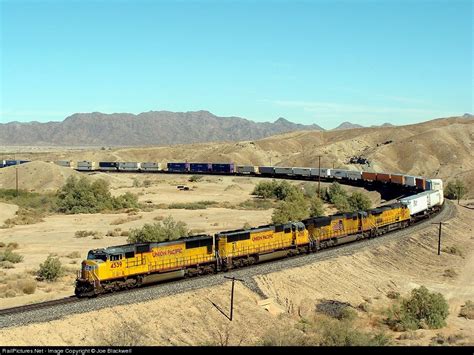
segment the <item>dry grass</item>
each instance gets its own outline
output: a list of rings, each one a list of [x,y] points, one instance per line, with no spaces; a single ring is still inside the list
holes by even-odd
[[[444,272],[443,276],[450,278],[453,278],[457,276],[457,274],[455,270],[451,268],[450,269],[446,269]]]
[[[129,213],[129,216],[121,218],[116,219],[111,222],[110,225],[118,225],[141,219],[143,217],[140,215],[130,215]]]
[[[107,237],[120,237],[122,232],[122,229],[120,228],[116,228],[113,230],[109,230],[106,234]]]
[[[44,213],[40,211],[32,209],[26,208],[22,208],[17,211],[16,216],[8,219],[4,221],[4,228],[11,228],[16,225],[28,225],[37,223],[43,221]]]
[[[80,252],[76,251],[74,251],[66,255],[67,258],[76,259],[81,257],[81,256]]]
[[[462,257],[464,257],[464,254],[461,249],[457,246],[449,246],[451,247],[447,247],[443,248],[443,252],[445,252],[449,254],[456,255]]]
[[[474,302],[469,300],[467,301],[466,301],[465,305],[461,306],[461,310],[460,311],[459,316],[462,317],[469,319],[474,320]]]
[[[91,236],[95,237],[100,235],[100,232],[96,231],[95,231],[80,230],[75,232],[75,237],[78,238],[82,238],[86,237]]]
[[[30,275],[25,273],[21,274],[14,274],[6,275],[2,274],[0,277],[0,298],[9,298],[27,294],[29,295],[35,293],[37,285],[36,280],[32,279]]]

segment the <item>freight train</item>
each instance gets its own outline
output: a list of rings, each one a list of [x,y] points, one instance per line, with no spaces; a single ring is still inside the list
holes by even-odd
[[[220,232],[213,235],[199,235],[176,240],[157,243],[139,243],[116,246],[89,251],[87,259],[82,262],[80,274],[76,281],[75,294],[80,297],[92,297],[103,293],[121,290],[166,280],[183,278],[226,271],[274,259],[315,252],[330,247],[358,240],[376,237],[391,231],[405,228],[423,218],[428,217],[439,210],[443,204],[443,184],[441,179],[427,179],[410,175],[355,171],[342,169],[253,166],[236,166],[232,164],[194,163],[168,163],[165,171],[158,163],[128,163],[128,167],[137,171],[152,164],[153,171],[176,173],[193,173],[247,175],[305,179],[328,179],[346,181],[360,181],[366,183],[399,185],[410,193],[419,192],[404,198],[395,203],[366,211],[338,214],[325,217],[317,217],[281,224],[264,225],[258,227]],[[96,167],[92,170],[110,169],[119,171],[119,165],[97,164],[85,161],[81,166],[85,168]]]

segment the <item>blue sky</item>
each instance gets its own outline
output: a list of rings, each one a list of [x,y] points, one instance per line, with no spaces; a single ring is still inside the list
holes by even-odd
[[[58,121],[75,112],[126,112],[137,113],[153,110],[187,111],[208,110],[219,116],[239,116],[258,121],[273,121],[280,117],[304,124],[316,123],[330,129],[347,120],[364,125],[389,123],[404,124],[473,111],[473,40],[472,35],[473,1],[258,1],[44,1],[0,0],[1,22],[1,54],[0,121]]]

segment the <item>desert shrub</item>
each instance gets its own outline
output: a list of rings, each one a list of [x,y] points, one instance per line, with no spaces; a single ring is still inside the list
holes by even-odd
[[[306,198],[310,198],[318,197],[318,189],[316,184],[307,182],[305,183],[303,183],[302,188],[303,193]]]
[[[438,329],[446,325],[446,319],[449,313],[448,309],[448,305],[441,293],[431,293],[426,287],[422,286],[416,289],[413,289],[409,298],[402,299],[400,303],[394,305],[388,309],[386,322],[393,330],[414,330],[422,328]]]
[[[57,211],[63,213],[71,214],[82,213],[96,213],[108,210],[112,210],[128,208],[138,208],[138,196],[128,192],[123,195],[114,198],[109,191],[109,184],[104,180],[98,180],[91,182],[84,176],[79,179],[74,176],[70,176],[66,181],[65,185],[57,192]]]
[[[461,309],[459,315],[460,317],[464,317],[468,319],[474,319],[474,302],[469,300],[461,307]]]
[[[0,201],[13,203],[17,205],[21,208],[26,208],[41,211],[49,211],[54,210],[55,205],[56,201],[56,196],[52,193],[47,193],[39,194],[41,193],[30,192],[23,190],[19,190],[17,197],[15,189],[0,189]]]
[[[185,209],[189,210],[206,209],[211,206],[219,204],[215,201],[197,201],[199,202],[183,203],[173,203],[168,206],[169,209]]]
[[[157,221],[161,221],[166,217],[162,216],[156,216],[152,219]]]
[[[13,263],[9,261],[0,261],[0,268],[7,269],[13,269],[15,267]]]
[[[345,197],[347,200],[347,194],[346,190],[342,187],[342,185],[336,182],[333,182],[327,191],[328,199],[331,203],[335,204],[335,199],[339,197]]]
[[[368,210],[372,207],[372,203],[368,196],[360,192],[353,192],[349,198],[348,199],[348,204],[351,212],[352,211],[364,211]]]
[[[103,236],[99,235],[94,235],[92,239],[96,240],[101,239],[103,239]]]
[[[29,279],[23,279],[17,281],[18,288],[25,294],[32,294],[35,292],[37,284],[35,280]]]
[[[152,181],[150,180],[144,180],[143,183],[143,187],[147,188],[151,186],[152,185]]]
[[[4,226],[8,228],[12,227],[15,225],[28,225],[38,223],[43,221],[43,217],[46,215],[45,211],[28,208],[21,208],[16,212],[16,216],[8,219],[4,221]]]
[[[122,224],[133,221],[141,219],[143,217],[140,215],[131,215],[124,218],[119,218],[114,220],[109,224],[112,225],[117,225]]]
[[[239,203],[236,207],[237,209],[248,210],[267,210],[273,207],[274,207],[275,203],[269,200],[263,199],[250,199]]]
[[[454,255],[461,256],[459,257],[464,257],[464,254],[460,248],[456,246],[452,246],[448,247],[445,247],[442,249],[444,253],[445,252]]]
[[[0,243],[0,248],[4,248],[6,246],[5,243],[1,242]]]
[[[201,175],[191,175],[193,176],[189,177],[188,181],[191,182],[198,182],[202,180],[203,178],[203,176]]]
[[[49,281],[54,281],[58,279],[63,273],[63,269],[59,258],[49,255],[45,261],[41,263],[37,275],[42,279]]]
[[[274,198],[280,200],[286,200],[289,196],[294,195],[299,193],[302,194],[302,191],[295,186],[284,180],[279,182],[273,180],[270,182],[266,181],[260,182],[256,185],[252,194],[258,196],[262,198]]]
[[[135,187],[140,187],[140,183],[138,179],[137,178],[133,178],[132,186]]]
[[[0,262],[4,262],[17,263],[21,262],[23,260],[23,256],[19,254],[14,252],[10,249],[6,249],[5,251],[0,252]]]
[[[308,217],[309,217],[309,213],[308,204],[300,191],[285,200],[280,202],[273,212],[272,217],[272,223],[286,223],[290,221],[299,221]]]
[[[103,346],[126,347],[150,345],[149,332],[145,327],[144,323],[132,320],[125,320],[123,321],[118,321],[110,327],[106,327],[106,332],[102,331],[97,332],[94,338],[94,343]]]
[[[122,231],[121,228],[116,228],[113,230],[109,230],[106,234],[106,236],[111,237],[118,237],[120,236]]]
[[[309,213],[309,214],[311,217],[315,217],[324,216],[324,207],[323,202],[319,197],[315,196],[310,200]]]
[[[20,245],[16,242],[10,242],[9,244],[8,242],[7,248],[13,250],[13,249],[17,249],[19,246]]]
[[[455,270],[451,268],[445,270],[443,276],[451,278],[453,278],[457,276],[457,274]]]
[[[130,231],[121,231],[120,234],[120,236],[124,237],[128,237],[130,233],[128,232]]]
[[[386,296],[388,297],[386,298],[393,299],[399,299],[400,297],[400,293],[396,291],[390,290],[392,291],[387,292]]]
[[[457,199],[459,204],[459,200],[466,194],[467,190],[466,186],[465,185],[461,180],[457,179],[455,181],[451,181],[449,182],[444,190],[444,194],[446,198],[453,199]]]
[[[242,229],[249,229],[253,227],[247,222],[246,221],[242,227]]]
[[[181,221],[176,221],[170,216],[169,216],[163,220],[163,221],[151,224],[145,224],[142,228],[132,229],[129,236],[127,240],[131,243],[148,242],[158,242],[162,241],[179,239],[179,238],[187,236],[188,234],[187,224]]]
[[[79,230],[75,232],[75,238],[84,238],[90,236],[96,236],[100,234],[98,233],[100,232],[96,231]]]
[[[69,253],[66,257],[73,259],[76,258],[80,258],[81,256],[81,255],[78,251],[74,251],[74,252]]]
[[[331,200],[334,205],[339,212],[348,212],[351,210],[347,197],[343,195],[335,195]]]

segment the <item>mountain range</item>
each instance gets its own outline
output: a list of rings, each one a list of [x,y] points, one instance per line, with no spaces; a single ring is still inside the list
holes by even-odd
[[[324,130],[316,124],[306,125],[293,123],[283,118],[279,118],[274,122],[254,122],[250,120],[238,117],[219,117],[207,111],[181,112],[157,111],[150,111],[136,115],[128,113],[122,113],[106,114],[98,112],[73,114],[61,122],[30,122],[26,123],[12,122],[0,125],[0,145],[46,145],[69,146],[124,146],[147,145],[163,145],[204,142],[254,140],[282,133],[305,130]]]

